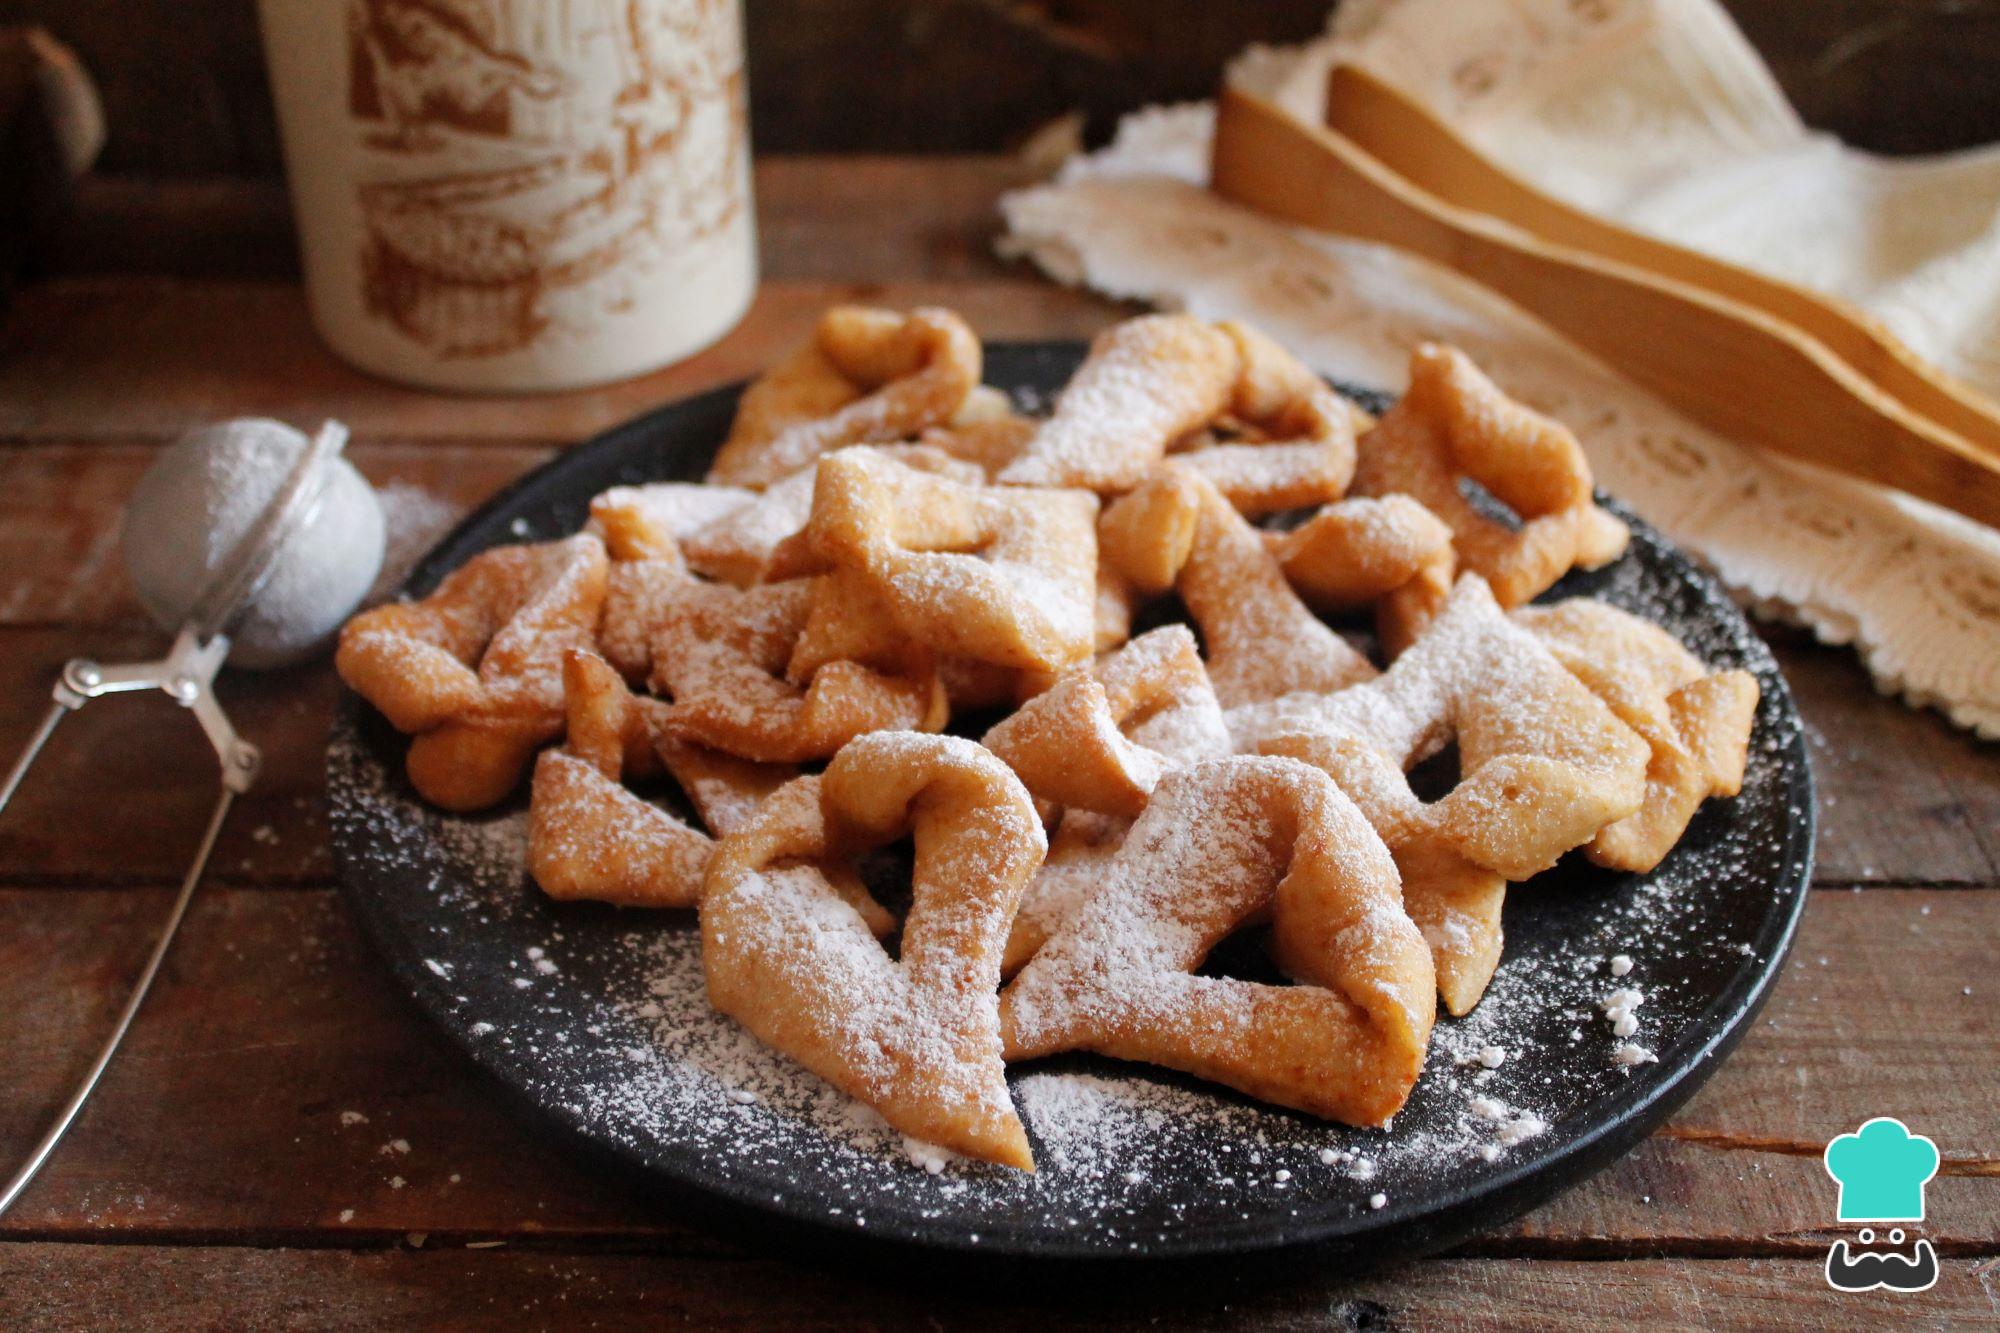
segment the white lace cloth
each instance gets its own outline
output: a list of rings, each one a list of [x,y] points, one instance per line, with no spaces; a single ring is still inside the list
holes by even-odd
[[[1057,280],[1210,317],[1256,321],[1324,372],[1362,383],[1400,389],[1409,347],[1427,337],[1460,345],[1516,396],[1572,425],[1586,445],[1600,482],[1707,561],[1756,611],[1809,624],[1824,641],[1854,643],[1880,685],[1991,739],[2000,738],[2000,534],[1908,497],[1752,452],[1693,423],[1480,287],[1394,250],[1296,230],[1220,200],[1203,189],[1213,110],[1205,104],[1144,111],[1127,118],[1110,148],[1071,161],[1053,183],[1006,196],[1004,251],[1031,256]],[[1330,60],[1355,59],[1424,98],[1508,166],[1569,200],[1757,268],[1841,294],[1873,311],[1920,351],[1989,392],[2000,393],[2000,150],[1895,162],[1872,159],[1804,129],[1749,46],[1712,0],[1346,0],[1328,37],[1303,49],[1247,52],[1230,75],[1311,116]]]

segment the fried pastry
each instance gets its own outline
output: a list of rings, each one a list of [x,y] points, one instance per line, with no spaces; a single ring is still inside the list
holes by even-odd
[[[757,493],[746,489],[685,482],[662,482],[612,487],[592,498],[585,530],[604,541],[608,556],[615,561],[665,560],[676,561],[683,559],[683,545],[693,534],[756,500]]]
[[[1095,641],[1097,501],[1088,492],[974,485],[914,470],[872,449],[845,449],[821,462],[810,517],[804,530],[773,558],[774,578],[839,568],[864,575],[903,634],[941,654],[1014,668],[1055,669],[1089,658]]]
[[[662,701],[632,695],[617,672],[601,658],[582,650],[571,650],[564,665],[568,725],[564,747],[545,751],[538,757],[531,789],[528,869],[545,894],[562,901],[584,899],[621,906],[686,908],[697,904],[715,839],[747,827],[764,801],[797,773],[790,765],[757,764],[664,737]],[[658,772],[663,765],[681,787],[709,832],[696,829],[624,787],[621,778]],[[825,869],[832,892],[855,909],[873,936],[890,934],[896,923],[849,866]]]
[[[660,766],[653,742],[663,704],[631,695],[617,671],[595,653],[572,649],[564,662],[568,725],[564,748],[545,750],[537,760],[531,788],[528,869],[543,891],[557,900],[592,899],[622,906],[691,907],[697,902],[713,843],[707,835],[642,799],[620,783],[627,770]]]
[[[994,480],[1024,450],[1040,425],[1034,419],[1011,413],[1011,408],[1005,415],[979,416],[969,420],[961,419],[947,426],[928,429],[918,437],[918,444],[939,450],[952,457],[979,467],[987,479]]]
[[[1423,938],[1402,909],[1395,864],[1357,809],[1324,774],[1291,760],[1236,756],[1166,776],[1096,887],[1001,994],[1000,1028],[1010,1062],[1078,1049],[1171,1067],[1310,1114],[1360,1125],[1382,1125],[1401,1107],[1420,1072],[1436,1006],[1434,976]],[[1299,985],[1277,986],[1192,974],[1215,945],[1246,921],[1267,911],[1305,977]]]
[[[1466,574],[1422,636],[1380,678],[1328,695],[1299,694],[1234,710],[1225,716],[1239,749],[1319,760],[1335,751],[1301,749],[1299,739],[1359,743],[1383,762],[1359,777],[1352,761],[1327,770],[1377,823],[1392,850],[1401,849],[1405,905],[1433,947],[1439,984],[1453,1014],[1466,1012],[1483,992],[1500,952],[1500,906],[1507,882],[1526,879],[1639,809],[1645,792],[1647,746],[1531,634],[1502,613],[1482,579]],[[1455,740],[1460,780],[1443,799],[1419,810],[1402,774]]]
[[[534,751],[563,730],[562,661],[567,650],[592,646],[605,597],[608,561],[599,539],[580,534],[565,541],[495,548],[474,557],[420,601],[391,603],[360,613],[343,626],[335,662],[342,680],[377,707],[397,729],[413,735],[405,764],[412,783],[425,799],[448,810],[471,811],[498,802],[516,787]]]
[[[1010,975],[1032,956],[1099,875],[1165,773],[1230,753],[1231,740],[1190,630],[1171,624],[1149,632],[1098,661],[1090,670],[1074,669],[989,732],[982,742],[1013,768],[1036,799],[1061,806],[1047,860],[1026,889],[1007,941],[1002,974]]]
[[[938,730],[946,721],[947,707],[942,687],[928,658],[919,654],[893,661],[830,660],[817,667],[796,684],[785,675],[812,608],[815,580],[795,580],[740,589],[721,584],[692,583],[667,608],[653,642],[654,687],[674,700],[664,722],[669,735],[763,763],[795,763],[828,757],[854,737],[874,730]]]
[[[1169,1067],[1325,1118],[1385,1125],[1418,1079],[1439,999],[1456,1016],[1478,1003],[1500,960],[1506,891],[1573,849],[1614,870],[1650,871],[1683,835],[1705,800],[1740,790],[1760,694],[1750,674],[1709,668],[1664,630],[1593,600],[1522,606],[1572,568],[1606,563],[1624,549],[1625,526],[1595,504],[1585,456],[1569,431],[1506,397],[1457,351],[1427,344],[1412,355],[1410,391],[1378,422],[1367,419],[1289,353],[1247,326],[1160,314],[1106,329],[1045,422],[980,381],[979,342],[953,313],[837,307],[810,342],[749,387],[708,482],[616,486],[595,497],[583,535],[483,553],[423,600],[364,612],[342,630],[339,674],[407,733],[411,782],[434,805],[470,810],[504,797],[533,758],[528,867],[550,898],[700,911],[703,967],[713,1005],[913,1136],[986,1161],[1034,1169],[1002,1063],[1082,1050]],[[912,906],[902,926],[865,888],[856,861],[908,833],[916,845]],[[1197,974],[1218,942],[1252,927],[1290,986]],[[1373,610],[1389,667],[1380,669],[1318,617]],[[984,727],[983,744],[936,735],[955,713]],[[1265,531],[1251,517],[1318,506],[1288,531]],[[655,782],[676,784],[695,812],[653,800]],[[1171,593],[1194,625],[1153,625]]]
[[[1059,398],[1050,417],[998,476],[1009,484],[1082,487],[1112,496],[1136,487],[1171,448],[1185,448],[1184,461],[1202,473],[1240,510],[1252,515],[1333,500],[1344,491],[1354,467],[1354,422],[1347,406],[1324,382],[1266,336],[1233,321],[1214,325],[1185,314],[1138,317],[1108,329],[1093,342],[1090,354]]]
[[[653,642],[674,601],[699,582],[688,570],[675,546],[670,554],[654,558],[614,560],[607,570],[607,589],[597,637],[597,649],[628,681],[636,684],[646,681],[653,667]]]
[[[1296,529],[1266,536],[1290,584],[1316,612],[1335,613],[1375,608],[1378,632],[1392,655],[1407,646],[1407,631],[1426,622],[1448,594],[1457,565],[1450,529],[1425,507],[1407,496],[1392,495],[1381,498],[1349,498],[1324,507]]]
[[[1516,610],[1515,619],[1532,631],[1564,666],[1590,689],[1650,748],[1645,797],[1639,810],[1599,831],[1585,852],[1598,865],[1641,873],[1653,870],[1680,839],[1699,806],[1711,796],[1733,796],[1740,792],[1760,691],[1754,676],[1740,669],[1712,673],[1668,632],[1607,604],[1581,598]]]
[[[714,1007],[844,1091],[870,1104],[901,1132],[976,1158],[1032,1171],[1033,1156],[1006,1086],[996,995],[1002,945],[1021,890],[1045,853],[1044,833],[1027,794],[1004,764],[967,739],[880,732],[855,740],[838,752],[822,777],[800,779],[773,796],[752,826],[724,840],[711,862],[701,912],[704,969]],[[863,921],[810,865],[886,843],[907,831],[914,835],[913,899],[895,961],[871,938]]]
[[[718,514],[686,534],[680,543],[689,567],[705,576],[745,587],[762,580],[777,546],[803,528],[811,512],[817,459],[738,505]],[[985,481],[984,470],[933,445],[880,445],[880,452],[912,468],[975,484]]]
[[[945,425],[958,413],[980,381],[982,362],[979,340],[954,312],[927,307],[906,314],[855,306],[838,306],[823,315],[812,342],[746,389],[731,431],[708,474],[709,482],[761,489],[800,469],[830,450],[854,443],[907,440],[929,427]]]
[[[1141,487],[1111,505],[1099,527],[1110,534],[1105,559],[1137,589],[1158,587],[1169,563],[1147,548],[1144,532],[1172,532],[1175,550],[1184,524],[1188,525],[1187,555],[1171,582],[1202,632],[1213,689],[1227,708],[1303,691],[1326,693],[1375,675],[1373,664],[1313,614],[1293,591],[1264,536],[1237,512],[1207,479],[1177,460],[1169,460]]]
[[[1590,468],[1579,444],[1569,429],[1507,397],[1459,351],[1439,344],[1422,344],[1411,354],[1409,390],[1361,440],[1352,491],[1361,496],[1409,495],[1451,528],[1459,567],[1482,575],[1503,608],[1531,600],[1572,568],[1597,568],[1622,554],[1629,535],[1623,523],[1594,503]],[[1446,589],[1433,587],[1430,605],[1413,593],[1386,608],[1385,640],[1392,655],[1408,643],[1441,603]],[[1471,478],[1519,517],[1518,527],[1484,513],[1460,491],[1461,478]]]
[[[1132,820],[1143,811],[1154,787],[1167,770],[1230,752],[1230,737],[1192,635],[1185,626],[1167,625],[1141,636],[1088,669],[1074,669],[989,731],[981,742],[1015,771],[1033,796],[1064,806]]]

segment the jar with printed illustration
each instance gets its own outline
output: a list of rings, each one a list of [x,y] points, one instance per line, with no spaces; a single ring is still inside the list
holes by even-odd
[[[743,316],[757,285],[740,0],[261,0],[262,23],[314,325],[335,352],[366,371],[424,386],[465,391],[550,391],[622,379],[680,360],[717,340]]]

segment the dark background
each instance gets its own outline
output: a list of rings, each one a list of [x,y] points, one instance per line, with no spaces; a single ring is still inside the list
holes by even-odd
[[[1074,109],[1086,112],[1092,139],[1103,136],[1118,113],[1146,102],[1205,96],[1224,60],[1251,40],[1292,43],[1320,31],[1330,0],[746,0],[755,134],[759,151],[984,152],[1008,149],[1035,127]],[[1944,149],[2000,139],[2000,0],[1728,0],[1727,7],[1767,59],[1805,119],[1862,146],[1891,154]],[[274,175],[281,168],[252,0],[0,0],[0,24],[38,22],[75,47],[99,79],[108,105],[111,135],[102,170],[143,175]]]

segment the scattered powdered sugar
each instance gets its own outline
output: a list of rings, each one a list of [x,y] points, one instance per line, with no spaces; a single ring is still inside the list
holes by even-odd
[[[1648,1063],[1656,1063],[1658,1058],[1654,1052],[1646,1047],[1632,1042],[1626,1042],[1617,1047],[1612,1057],[1615,1064],[1621,1067],[1629,1068]]]
[[[464,515],[463,507],[412,484],[391,482],[376,489],[376,496],[384,518],[385,546],[382,564],[369,600],[379,600],[403,584],[416,562]]]
[[[1188,1078],[1094,1058],[1068,1057],[1010,1068],[1008,1084],[1038,1158],[1033,1176],[955,1157],[901,1133],[710,1008],[692,914],[622,911],[542,900],[525,878],[526,812],[518,803],[486,817],[454,817],[423,808],[406,788],[397,746],[342,720],[328,758],[333,834],[344,882],[408,984],[508,1085],[631,1161],[794,1216],[902,1236],[942,1236],[985,1249],[1045,1243],[1051,1235],[1102,1253],[1169,1248],[1254,1218],[1345,1219],[1472,1181],[1564,1150],[1616,1100],[1647,1086],[1647,1066],[1714,1034],[1716,994],[1780,949],[1793,887],[1783,876],[1806,812],[1788,807],[1787,762],[1799,739],[1776,706],[1769,657],[1704,586],[1693,591],[1631,558],[1592,579],[1617,603],[1673,627],[1708,662],[1757,669],[1767,696],[1742,796],[1651,874],[1578,895],[1570,883],[1530,884],[1509,898],[1507,950],[1483,1002],[1463,1019],[1440,1018],[1421,1080],[1390,1130],[1357,1130],[1258,1105]],[[1645,1013],[1646,1047],[1586,1022],[1607,1009],[1605,958],[1637,959],[1648,984],[1622,1010]],[[1561,867],[1551,881],[1593,873]]]

